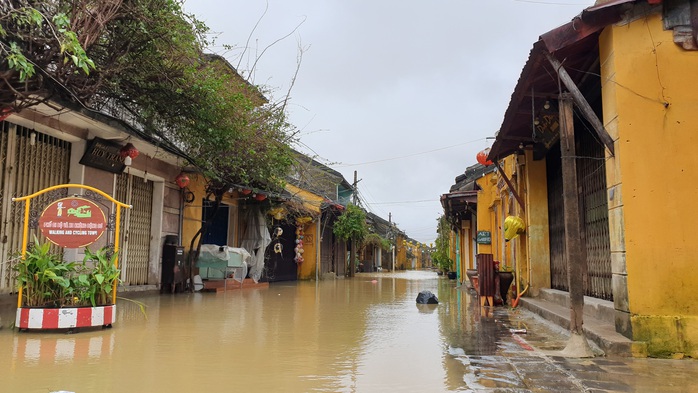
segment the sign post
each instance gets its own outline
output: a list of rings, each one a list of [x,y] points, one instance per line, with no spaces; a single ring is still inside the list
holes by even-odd
[[[44,236],[50,241],[59,246],[66,248],[81,248],[94,242],[100,238],[105,230],[107,222],[104,213],[100,207],[92,201],[76,196],[59,199],[53,202],[45,208],[39,220],[39,228]],[[32,199],[47,192],[62,188],[79,188],[89,190],[101,195],[116,205],[115,213],[114,252],[118,252],[119,248],[121,208],[131,208],[132,206],[118,201],[102,191],[93,187],[80,184],[63,184],[46,188],[27,196],[12,199],[12,201],[25,201],[21,259],[26,259],[30,211]],[[18,291],[18,308],[22,307],[23,288],[21,285]],[[117,281],[115,280],[112,292],[112,304],[116,303]],[[115,265],[118,269],[118,258],[115,258]]]

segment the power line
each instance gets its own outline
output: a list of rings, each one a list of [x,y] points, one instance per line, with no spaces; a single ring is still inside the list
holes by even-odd
[[[431,153],[448,149],[461,146],[472,143],[486,140],[486,138],[481,138],[466,142],[443,147],[421,152],[411,154],[378,160],[370,161],[359,163],[350,164],[344,163],[339,163],[333,166],[340,167],[359,166],[401,159],[408,158]]]
[[[428,199],[426,200],[403,201],[383,202],[375,202],[372,204],[377,205],[387,205],[406,204],[419,203],[434,202],[438,202],[438,200],[434,199]]]
[[[518,2],[535,4],[550,5],[571,6],[589,6],[589,4],[587,3],[570,3],[550,2],[546,1],[530,0],[513,0],[511,1]]]

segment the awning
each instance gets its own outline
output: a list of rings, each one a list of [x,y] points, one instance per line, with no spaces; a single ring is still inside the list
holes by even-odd
[[[512,95],[502,123],[488,157],[491,160],[501,159],[518,151],[523,147],[535,147],[541,144],[542,135],[536,135],[534,122],[548,111],[553,115],[558,109],[552,105],[552,101],[557,99],[561,89],[556,70],[551,65],[546,56],[550,52],[559,61],[574,81],[578,85],[591,75],[587,72],[598,62],[598,36],[604,27],[619,21],[628,3],[633,3],[638,0],[611,1],[611,2],[588,8],[570,22],[544,34],[535,42]]]
[[[477,201],[477,190],[471,191],[462,191],[444,194],[440,196],[440,201],[446,216],[463,220],[471,219],[472,214],[476,211]]]

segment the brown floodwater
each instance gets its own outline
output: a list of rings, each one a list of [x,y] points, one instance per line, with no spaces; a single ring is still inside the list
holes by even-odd
[[[0,333],[0,392],[46,393],[55,391],[86,392],[213,392],[229,391],[338,392],[452,391],[464,388],[463,365],[454,359],[452,348],[486,356],[495,352],[497,330],[480,323],[467,292],[455,288],[455,283],[430,272],[411,271],[358,276],[354,278],[314,282],[272,283],[269,288],[234,290],[223,293],[206,293],[140,296],[134,298],[146,304],[145,315],[135,303],[117,300],[117,318],[113,328],[75,333],[18,332],[7,326],[14,318],[13,310],[3,312]],[[438,296],[440,305],[416,305],[415,300],[421,290],[429,290]]]

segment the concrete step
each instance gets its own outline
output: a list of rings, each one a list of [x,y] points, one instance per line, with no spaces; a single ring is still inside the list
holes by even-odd
[[[585,296],[584,299],[584,316],[594,318],[614,324],[615,316],[614,302]],[[553,289],[542,289],[538,297],[539,299],[547,301],[569,308],[569,293],[567,292]]]
[[[585,308],[583,326],[586,337],[593,342],[610,357],[647,357],[647,344],[643,342],[635,342],[615,331],[614,318],[608,318],[608,302],[595,299],[588,304],[585,296]],[[546,290],[537,298],[521,298],[520,304],[524,308],[565,329],[570,329],[570,319],[569,300],[566,292],[551,290]],[[564,293],[567,300],[563,300],[561,294],[556,292]]]

